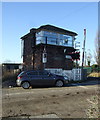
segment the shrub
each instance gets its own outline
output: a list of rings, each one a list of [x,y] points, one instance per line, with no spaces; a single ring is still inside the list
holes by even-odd
[[[16,72],[17,73],[9,72],[5,72],[7,73],[3,73],[2,76],[2,82],[9,81],[16,81],[18,73]]]

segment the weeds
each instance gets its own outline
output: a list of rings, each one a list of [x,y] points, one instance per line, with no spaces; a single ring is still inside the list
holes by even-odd
[[[99,104],[98,103],[99,99],[98,95],[94,95],[96,96],[92,96],[89,100],[88,98],[88,101],[90,104],[89,108],[86,110],[86,114],[88,118],[100,118],[99,113],[100,113],[99,108]]]
[[[87,76],[90,77],[100,77],[100,72],[98,73],[94,72],[92,73],[91,73]]]
[[[15,73],[11,72],[7,72],[3,74],[2,75],[2,82],[9,81],[13,81],[11,80],[15,81],[17,78],[18,72]]]

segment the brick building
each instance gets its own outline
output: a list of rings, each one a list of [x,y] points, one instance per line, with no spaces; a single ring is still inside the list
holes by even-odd
[[[19,72],[21,69],[23,65],[20,63],[2,63],[2,73],[5,74],[8,72],[13,73]]]
[[[71,70],[73,67],[73,63],[72,59],[74,59],[72,53],[76,54],[75,53],[76,49],[74,49],[74,46],[75,36],[77,36],[77,33],[60,28],[50,25],[43,25],[45,26],[40,26],[40,27],[36,29],[34,28],[31,29],[30,32],[22,37],[21,36],[22,42],[22,53],[23,59],[24,69],[37,69],[52,68],[61,69],[59,68],[66,70]]]

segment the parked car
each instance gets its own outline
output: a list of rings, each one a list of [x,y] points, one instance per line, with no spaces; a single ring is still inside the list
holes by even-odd
[[[68,77],[67,76],[65,77],[53,74],[52,74],[49,72],[45,70],[34,70],[30,71],[24,71],[19,74],[17,78],[17,82],[16,80],[17,84],[17,86],[20,86],[24,88],[25,89],[27,89],[31,86],[39,86],[37,85],[42,86],[40,85],[46,86],[44,85],[49,86],[47,85],[52,86],[54,86],[61,87],[68,83]]]

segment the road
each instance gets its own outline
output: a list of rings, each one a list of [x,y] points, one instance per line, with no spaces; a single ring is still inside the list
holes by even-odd
[[[26,120],[30,120],[36,116],[47,115],[54,115],[55,117],[62,118],[89,118],[89,117],[93,118],[97,118],[99,117],[98,112],[98,99],[99,87],[100,81],[94,80],[95,81],[91,81],[80,83],[74,83],[64,87],[58,88],[59,87],[44,88],[40,88],[26,89],[28,90],[18,87],[8,88],[4,88],[2,91],[2,117],[6,117],[8,118],[15,117],[19,118],[24,117],[28,119]]]

